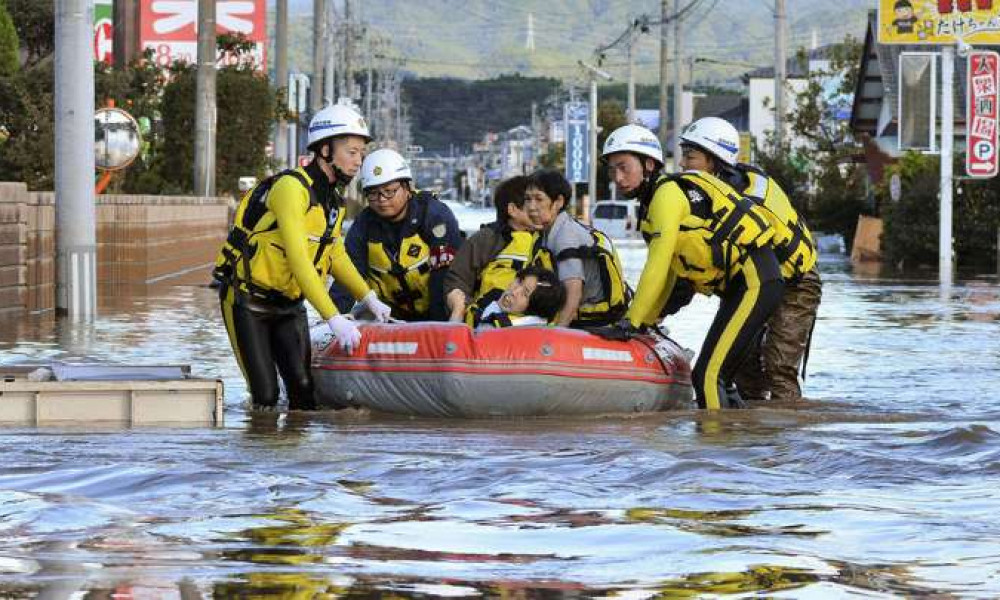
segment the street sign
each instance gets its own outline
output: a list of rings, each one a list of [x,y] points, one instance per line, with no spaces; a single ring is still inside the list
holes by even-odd
[[[143,0],[140,4],[140,44],[143,49],[153,49],[155,63],[164,69],[176,61],[195,63],[197,58],[197,36],[198,0]],[[266,20],[267,0],[216,0],[216,29],[218,34],[229,33],[242,34],[255,44],[251,53],[255,67],[263,70],[265,66],[265,50],[267,41]],[[219,53],[219,66],[233,62],[236,58]]]
[[[897,202],[901,199],[902,187],[901,178],[898,173],[894,173],[890,179],[889,192],[890,190],[890,198],[893,202]]]
[[[960,38],[968,44],[1000,44],[1000,0],[878,0],[878,43],[885,44],[953,44]]]
[[[966,170],[969,177],[988,178],[996,176],[998,172],[998,131],[1000,127],[998,120],[998,88],[1000,88],[1000,55],[993,51],[974,51],[969,54],[967,61],[968,82],[967,87],[967,127]]]
[[[590,157],[589,152],[589,104],[585,102],[573,102],[564,104],[564,121],[566,130],[565,141],[565,168],[567,180],[572,183],[587,183],[589,176]]]
[[[112,0],[95,0],[94,5],[94,38],[93,42],[94,52],[94,60],[98,62],[104,62],[109,64],[113,62],[113,4]]]

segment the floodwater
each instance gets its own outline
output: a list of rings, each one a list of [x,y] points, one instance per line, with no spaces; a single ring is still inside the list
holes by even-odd
[[[651,598],[768,596],[777,598],[884,597],[1000,597],[1000,287],[995,278],[968,279],[943,292],[931,281],[888,279],[855,273],[841,260],[823,262],[825,289],[806,382],[807,403],[707,415],[694,411],[627,418],[461,421],[412,420],[359,413],[248,416],[242,407],[245,391],[217,316],[214,294],[204,286],[177,287],[137,299],[121,298],[93,324],[73,327],[42,316],[2,325],[0,361],[6,363],[55,359],[96,359],[129,363],[191,362],[197,374],[226,380],[227,420],[224,428],[0,428],[0,598],[302,598],[359,597]],[[697,349],[714,304],[702,298],[668,323],[680,343]],[[642,263],[641,249],[623,251],[633,279]]]

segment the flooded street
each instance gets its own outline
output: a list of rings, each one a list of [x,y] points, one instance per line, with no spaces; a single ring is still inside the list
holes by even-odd
[[[983,598],[1000,596],[1000,334],[1000,288],[995,279],[963,280],[944,294],[933,281],[880,279],[855,273],[838,258],[821,263],[825,286],[802,405],[708,414],[693,411],[626,418],[483,421],[441,421],[342,413],[248,416],[243,409],[245,389],[217,314],[214,291],[200,286],[178,287],[136,300],[120,299],[93,324],[70,327],[45,315],[2,324],[0,363],[90,359],[129,363],[191,363],[196,374],[225,380],[227,408],[225,428],[0,428],[0,597],[93,598],[297,598],[392,595],[396,597],[675,597],[752,594],[794,598],[922,596]],[[697,350],[715,305],[701,298],[667,323],[680,344]],[[633,282],[642,264],[643,251],[630,247],[622,252]]]

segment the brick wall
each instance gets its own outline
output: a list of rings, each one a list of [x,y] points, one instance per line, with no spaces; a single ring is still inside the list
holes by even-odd
[[[0,182],[0,316],[22,311],[26,308],[28,273],[27,253],[28,235],[27,213],[26,208],[28,194],[24,184]]]
[[[230,202],[228,198],[110,195],[97,196],[97,251],[99,296],[114,295],[121,291],[140,292],[152,285],[169,284],[193,273],[208,283],[209,268],[228,229]],[[22,311],[45,311],[55,308],[56,252],[54,197],[53,192],[27,192],[22,183],[0,183],[0,314]]]

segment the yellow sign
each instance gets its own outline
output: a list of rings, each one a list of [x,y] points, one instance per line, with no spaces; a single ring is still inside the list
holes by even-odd
[[[751,152],[752,140],[750,132],[740,132],[739,137],[740,145],[737,162],[747,164],[751,163]]]
[[[961,39],[968,44],[1000,44],[1000,0],[878,0],[878,42],[884,44],[952,44]]]

